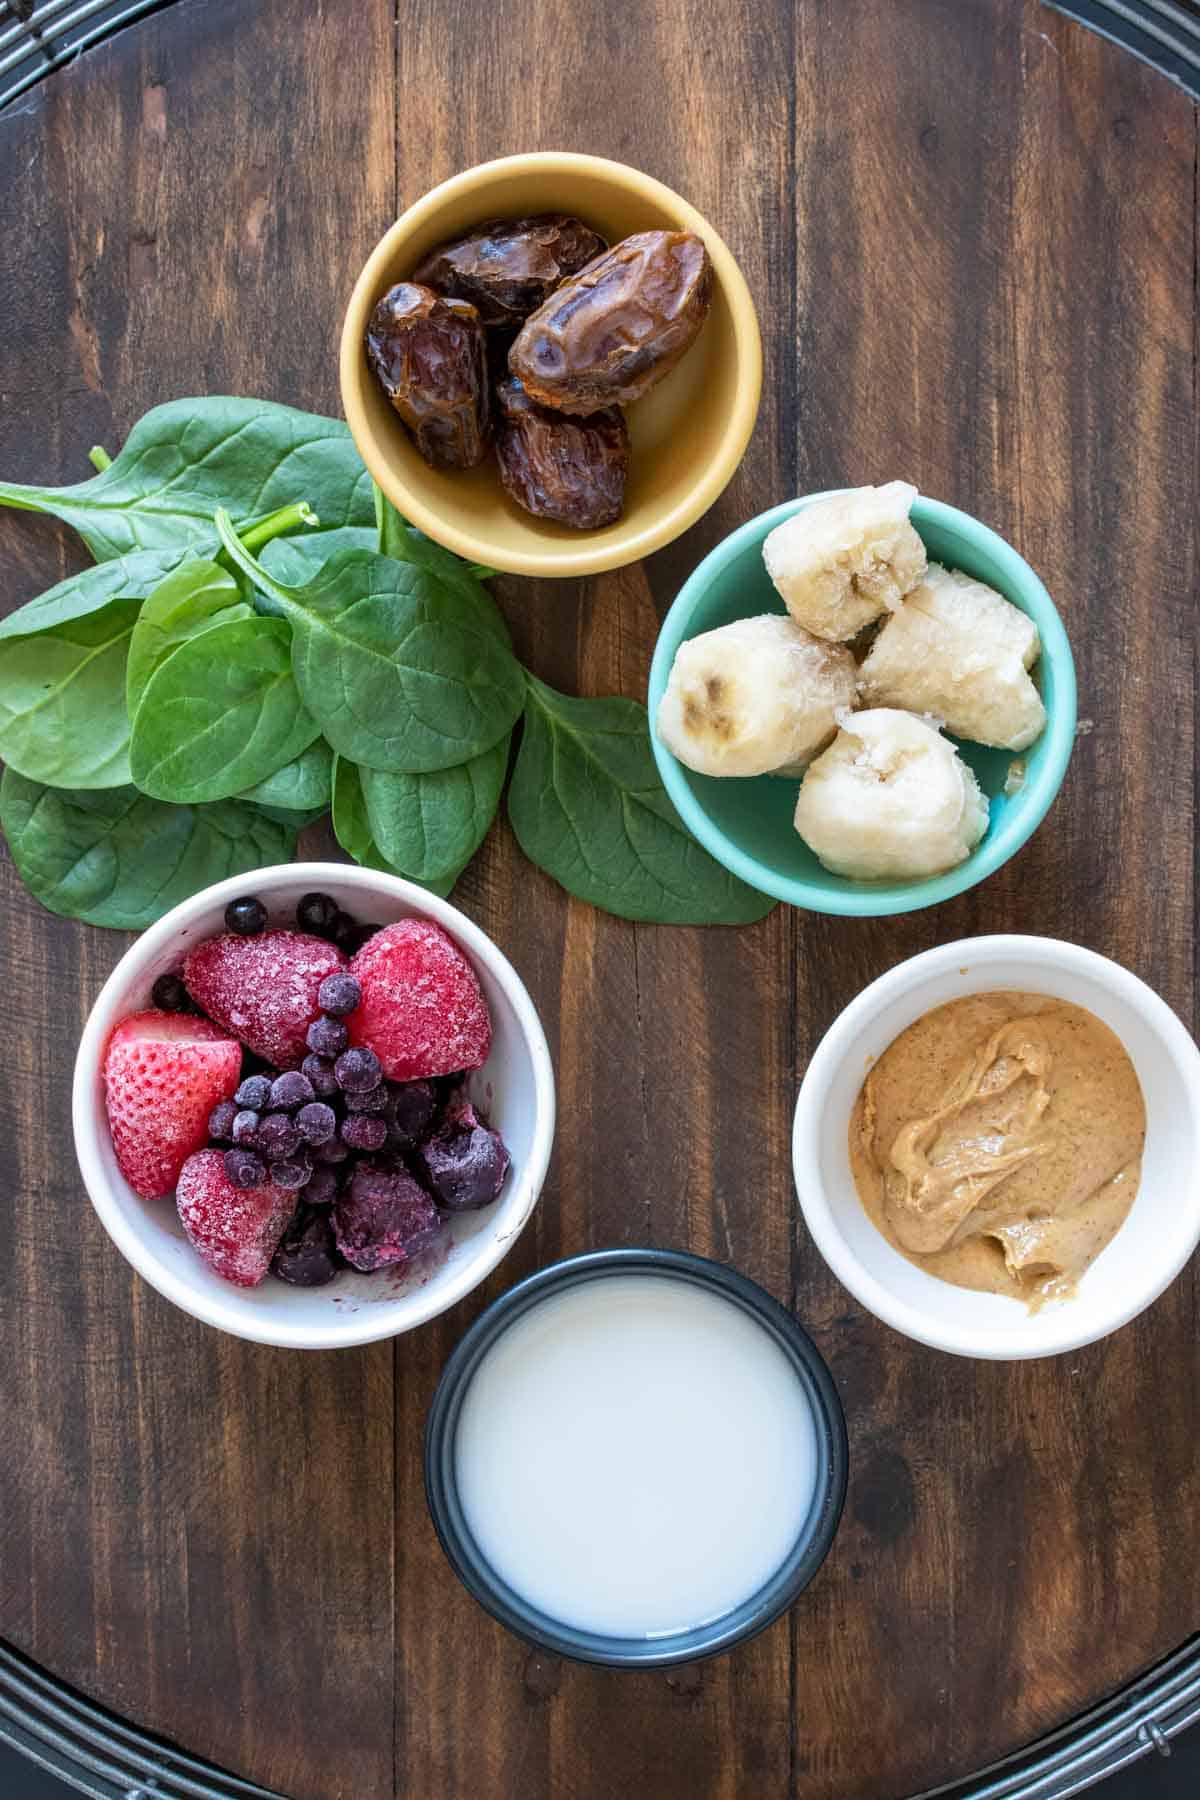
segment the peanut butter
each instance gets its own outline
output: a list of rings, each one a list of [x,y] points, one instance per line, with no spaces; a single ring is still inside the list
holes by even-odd
[[[865,1080],[851,1118],[848,1149],[857,1190],[868,1215],[893,1245],[914,1264],[955,1285],[1017,1297],[1035,1310],[1047,1300],[1065,1298],[1122,1224],[1136,1196],[1145,1131],[1145,1102],[1131,1060],[1117,1036],[1089,1011],[1037,994],[999,992],[968,996],[933,1010],[909,1026],[884,1052]]]

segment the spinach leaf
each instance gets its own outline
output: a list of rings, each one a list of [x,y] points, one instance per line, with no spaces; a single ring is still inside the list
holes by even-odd
[[[138,600],[114,600],[95,612],[26,636],[0,641],[0,757],[28,778],[60,787],[112,788],[129,781],[129,728],[125,700],[125,668],[130,639],[141,604]]]
[[[508,797],[508,815],[524,854],[574,895],[619,916],[652,922],[681,924],[744,923],[763,917],[776,903],[730,875],[687,834],[662,787],[651,754],[645,708],[628,699],[572,699],[527,676],[528,698],[523,736]]]
[[[329,561],[312,582],[293,588],[276,581],[245,551],[222,510],[216,519],[226,553],[293,626],[293,664],[301,696],[334,750],[347,759],[392,773],[422,772],[456,765],[499,743],[511,729],[523,703],[522,673],[510,651],[490,632],[478,629],[471,606],[417,567],[364,551],[348,551]]]
[[[334,833],[341,847],[361,865],[412,879],[418,879],[395,867],[384,857],[373,836],[362,785],[363,771],[345,757],[337,756],[334,760],[332,814]],[[418,883],[443,898],[448,896],[462,871],[462,864],[449,871],[444,871],[437,877]]]
[[[78,530],[98,562],[139,550],[176,550],[189,544],[206,551],[214,547],[213,509],[222,505],[241,523],[262,518],[300,493],[313,506],[324,528],[373,524],[372,485],[343,423],[262,400],[234,397],[180,399],[152,409],[133,428],[116,460],[89,481],[58,488],[0,483],[0,504],[54,514]]]
[[[495,603],[482,584],[478,571],[407,523],[378,487],[374,484],[379,553],[400,562],[412,563],[434,578],[444,592],[451,593],[481,629],[488,629],[507,646],[511,646],[511,638],[506,624]]]
[[[340,529],[310,532],[299,536],[274,538],[258,555],[263,567],[284,585],[302,585],[312,580],[332,557],[345,550],[375,551],[377,534],[372,530],[360,527],[345,527]]]
[[[101,926],[140,930],[195,891],[230,875],[288,861],[294,853],[295,834],[250,807],[234,801],[198,808],[168,806],[127,787],[96,793],[50,789],[28,780],[9,768],[0,781],[0,818],[18,873],[33,895],[51,911]]]
[[[152,674],[182,643],[217,624],[253,616],[253,609],[241,599],[241,591],[235,578],[210,561],[196,559],[181,565],[156,588],[144,605],[133,631],[126,673],[126,697],[129,716],[133,719]]]
[[[318,738],[308,749],[261,782],[241,793],[236,797],[263,807],[309,814],[316,818],[329,809],[332,789],[332,753],[323,739]]]
[[[390,864],[404,875],[425,882],[461,869],[477,851],[494,818],[507,769],[509,742],[508,738],[467,762],[448,769],[428,773],[399,775],[361,769],[360,777],[372,838]]]
[[[291,631],[285,620],[255,615],[215,625],[182,643],[152,675],[134,717],[129,763],[135,784],[154,798],[192,804],[228,798],[272,775],[303,752],[319,735],[320,727],[304,707],[292,672]]]
[[[114,599],[145,599],[189,553],[185,545],[169,551],[139,552],[92,566],[59,583],[0,621],[0,639],[28,635],[96,613]]]

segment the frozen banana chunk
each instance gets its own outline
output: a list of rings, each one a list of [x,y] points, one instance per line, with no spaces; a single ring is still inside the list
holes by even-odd
[[[879,708],[844,717],[835,742],[810,765],[802,783],[795,813],[795,828],[829,871],[852,879],[911,879],[938,875],[962,862],[985,834],[989,808],[971,770],[934,727],[904,711]]]
[[[925,575],[885,624],[861,667],[860,688],[867,705],[895,707],[936,715],[955,736],[1018,752],[1032,744],[1046,724],[1045,708],[1028,671],[1041,653],[1036,624],[994,589],[962,573],[931,562]]]
[[[713,776],[752,776],[769,773],[797,773],[834,737],[838,713],[856,704],[857,669],[849,650],[817,640],[783,615],[763,615],[734,621],[683,643],[677,651],[656,720],[659,737],[679,760],[698,772]]]
[[[802,509],[769,533],[762,548],[767,571],[795,621],[814,635],[830,641],[847,641],[887,610],[894,610],[924,572],[927,559],[924,544],[908,518],[918,490],[907,482],[895,481],[879,487],[867,486],[837,494]]]

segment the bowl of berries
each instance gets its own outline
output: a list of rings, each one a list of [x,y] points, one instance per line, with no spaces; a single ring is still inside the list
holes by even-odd
[[[455,1304],[494,1268],[524,1226],[540,1194],[552,1146],[556,1094],[549,1052],[533,1003],[513,967],[485,934],[454,907],[400,878],[350,865],[315,863],[277,867],[215,885],[177,906],[143,934],[106,981],[85,1026],[75,1066],[73,1118],[77,1156],[92,1203],[119,1250],[154,1287],[193,1316],[238,1336],[283,1347],[326,1348],[366,1342],[410,1330]]]

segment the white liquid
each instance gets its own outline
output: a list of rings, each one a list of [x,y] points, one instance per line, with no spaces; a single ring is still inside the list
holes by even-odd
[[[816,1432],[809,1400],[789,1361],[764,1328],[734,1303],[689,1282],[660,1275],[602,1277],[552,1296],[514,1322],[483,1359],[468,1387],[456,1431],[456,1476],[467,1523],[484,1557],[512,1589],[547,1615],[571,1626],[608,1636],[657,1638],[719,1618],[755,1592],[779,1568],[805,1526],[816,1488]]]

